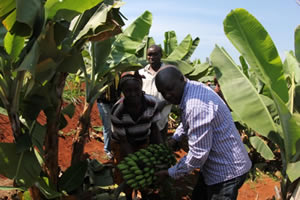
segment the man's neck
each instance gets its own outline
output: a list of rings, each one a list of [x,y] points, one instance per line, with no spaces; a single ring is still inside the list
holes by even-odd
[[[159,64],[150,65],[150,69],[151,69],[155,72],[156,72],[160,69],[161,65],[161,63],[157,63]]]

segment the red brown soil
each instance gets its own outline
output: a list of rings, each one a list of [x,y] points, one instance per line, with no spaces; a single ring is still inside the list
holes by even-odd
[[[255,182],[247,181],[242,187],[239,192],[238,200],[261,200],[272,199],[273,196],[275,196],[275,186],[279,187],[279,183],[268,177],[264,176]],[[59,138],[59,164],[62,170],[64,170],[70,166],[73,137],[74,130],[77,126],[78,120],[81,113],[83,109],[83,103],[76,105],[76,110],[74,115],[71,119],[67,117],[68,125],[62,130],[64,134]],[[85,147],[85,151],[92,159],[96,159],[101,162],[108,162],[104,157],[103,147],[103,143],[91,136],[91,140],[86,143]],[[181,181],[175,181],[175,187],[177,191],[178,200],[183,199],[190,199],[188,194],[191,194],[191,190],[196,179],[195,178],[196,176],[191,175]],[[8,118],[6,116],[0,115],[0,142],[12,142],[13,140],[12,132]],[[97,126],[101,126],[101,122],[98,110],[96,105],[94,105],[91,115],[91,123],[92,127]],[[10,199],[9,196],[15,192],[13,191],[0,191],[0,200],[5,199]],[[0,186],[7,185],[11,185],[13,182],[0,175]],[[184,151],[178,151],[177,154],[182,157],[185,153]],[[93,131],[97,134],[92,134],[97,137],[103,134],[95,131]],[[44,121],[43,116],[44,115],[40,115],[41,121]],[[179,189],[183,187],[183,186],[187,189]]]

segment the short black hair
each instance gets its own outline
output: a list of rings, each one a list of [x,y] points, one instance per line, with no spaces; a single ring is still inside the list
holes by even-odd
[[[153,48],[151,49],[156,48],[157,48],[162,56],[162,50],[161,46],[154,44],[152,45],[147,49]]]

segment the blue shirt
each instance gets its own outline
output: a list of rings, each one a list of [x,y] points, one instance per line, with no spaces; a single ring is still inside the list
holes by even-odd
[[[173,138],[178,141],[185,134],[188,138],[189,152],[175,165],[167,170],[172,178],[177,179],[185,175],[195,169],[200,169],[203,174],[205,183],[208,185],[212,185],[232,179],[248,172],[251,167],[251,163],[250,159],[234,123],[229,109],[222,99],[211,89],[207,86],[199,82],[191,81],[187,80],[181,102],[179,106],[182,111],[181,116],[181,123],[174,133]]]

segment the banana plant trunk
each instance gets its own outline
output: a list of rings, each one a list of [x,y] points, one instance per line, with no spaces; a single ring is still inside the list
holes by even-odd
[[[31,199],[38,200],[42,200],[41,193],[39,189],[35,186],[33,186],[29,188],[29,192],[30,192]]]
[[[90,126],[91,128],[90,120],[90,116],[94,103],[89,103],[85,102],[83,113],[80,117],[78,122],[76,134],[75,141],[73,144],[73,148],[71,164],[72,165],[76,163],[85,159],[84,155],[84,147],[86,142],[89,138],[90,137],[89,132]]]
[[[17,142],[18,139],[21,135],[21,125],[19,117],[17,113],[13,112],[12,112],[10,108],[7,108],[8,115],[12,130],[15,142]]]
[[[54,105],[55,113],[54,111],[54,116],[48,117],[47,118],[47,130],[45,140],[45,150],[46,154],[45,159],[45,167],[44,171],[46,171],[48,175],[51,182],[55,185],[57,185],[58,179],[59,170],[58,165],[58,145],[59,119],[61,115],[62,105],[63,101],[62,96],[64,89],[66,78],[68,74],[69,73],[58,73],[54,81],[54,86],[56,102]]]

